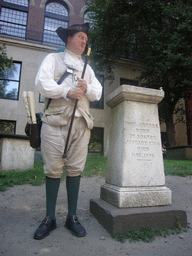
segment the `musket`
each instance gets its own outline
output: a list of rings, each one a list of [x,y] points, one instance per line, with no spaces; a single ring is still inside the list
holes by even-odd
[[[64,151],[62,158],[65,159],[67,155],[67,150],[70,136],[73,123],[75,114],[77,107],[78,99],[76,99],[75,102],[72,115],[71,118],[70,126],[69,128],[67,137],[65,146]],[[87,65],[89,56],[91,51],[91,47],[90,49],[89,47],[87,53],[85,57],[85,61],[81,77],[82,80],[84,77]]]

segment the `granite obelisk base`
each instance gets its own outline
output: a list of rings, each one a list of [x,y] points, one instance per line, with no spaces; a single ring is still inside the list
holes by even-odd
[[[160,228],[161,230],[167,227],[171,227],[173,228],[177,227],[178,222],[182,227],[187,227],[187,216],[185,211],[178,209],[175,205],[159,207],[153,207],[131,208],[125,208],[121,209],[104,201],[101,199],[90,199],[90,211],[93,215],[98,221],[111,235],[113,237],[118,233],[126,233],[130,231],[140,230],[145,227],[154,228]]]

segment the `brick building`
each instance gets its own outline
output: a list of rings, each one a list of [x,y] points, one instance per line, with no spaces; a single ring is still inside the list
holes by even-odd
[[[15,68],[12,74],[9,72],[4,72],[4,77],[1,78],[5,87],[3,91],[0,95],[0,133],[24,134],[24,128],[27,121],[27,116],[22,97],[23,91],[34,91],[36,103],[35,101],[36,112],[43,111],[44,104],[41,95],[36,91],[34,83],[36,74],[41,63],[45,56],[50,53],[56,51],[59,47],[63,47],[63,43],[54,31],[60,26],[67,27],[76,23],[81,23],[89,21],[88,16],[88,10],[84,0],[79,0],[0,0],[0,9],[1,13],[0,22],[0,44],[5,44],[7,49],[7,55],[13,59]],[[91,105],[91,112],[95,119],[94,127],[91,136],[91,141],[89,147],[89,152],[107,153],[107,142],[110,126],[110,110],[105,103],[105,97],[123,83],[136,85],[139,74],[138,63],[131,60],[123,60],[117,62],[114,71],[114,80],[112,84],[105,80],[102,74],[97,74],[97,69],[95,72],[100,80],[104,88],[102,98],[100,102],[96,102]],[[178,125],[178,132],[176,128],[176,137],[178,146],[187,145],[187,135],[186,125]],[[162,131],[165,132],[164,126],[162,126]],[[182,128],[182,134],[179,132]]]

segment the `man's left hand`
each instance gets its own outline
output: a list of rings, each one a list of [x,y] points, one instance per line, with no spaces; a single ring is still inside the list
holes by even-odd
[[[81,80],[78,76],[77,80],[78,78],[78,82],[77,87],[79,87],[85,94],[87,90],[87,84],[86,80],[82,79]]]

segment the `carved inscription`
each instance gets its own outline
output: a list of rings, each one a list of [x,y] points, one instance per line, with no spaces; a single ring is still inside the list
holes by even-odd
[[[155,135],[159,132],[159,125],[157,124],[146,123],[126,122],[127,127],[128,126],[132,128],[131,129],[127,128],[129,130],[131,130],[131,132],[127,137],[127,143],[134,146],[132,147],[131,157],[133,157],[138,161],[152,161],[155,156],[155,152],[153,152],[152,146],[160,146],[159,136]]]

